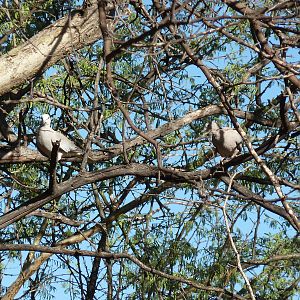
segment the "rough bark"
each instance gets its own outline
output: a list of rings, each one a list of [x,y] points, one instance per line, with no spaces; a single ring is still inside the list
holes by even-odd
[[[47,27],[39,33],[34,36],[26,42],[13,49],[9,52],[0,57],[0,95],[10,92],[14,88],[39,75],[49,67],[70,53],[94,42],[101,38],[101,32],[99,26],[99,21],[97,3],[81,11],[76,11],[64,17],[53,24]]]

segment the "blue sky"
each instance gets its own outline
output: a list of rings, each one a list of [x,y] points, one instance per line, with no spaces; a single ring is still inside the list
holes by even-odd
[[[253,226],[253,221],[252,223],[251,217],[255,218],[255,214],[254,216],[249,215],[248,221],[242,221],[241,219],[238,221],[236,226],[243,230],[246,235]],[[200,73],[198,68],[194,67],[189,67],[188,69],[189,75],[195,77],[198,85],[204,84],[205,80],[204,76]],[[280,88],[278,85],[274,84],[272,89],[269,89],[264,95],[264,100],[266,101],[270,100],[280,93]],[[57,290],[53,291],[54,299],[58,298],[63,300],[70,299],[69,295],[64,295],[64,291],[61,287],[60,281],[57,285]],[[259,233],[262,237],[264,234],[275,233],[275,231],[266,222],[262,222],[259,228]],[[10,270],[12,274],[18,274],[20,266],[10,261],[7,264],[8,268],[6,272]],[[174,204],[170,205],[171,209],[175,212],[181,212],[184,208],[182,205]],[[65,272],[59,269],[53,273],[57,274],[61,278],[68,280],[70,274],[61,274]],[[8,286],[13,280],[15,276],[5,276],[4,285]],[[221,68],[225,67],[225,60],[220,58],[220,59],[214,61],[214,64],[217,64]],[[188,195],[182,193],[178,193],[177,198],[183,198],[188,199]],[[295,52],[291,52],[291,60],[294,60],[296,55],[299,53],[295,50]],[[208,164],[213,164],[218,163],[220,158],[218,157]],[[246,50],[244,58],[248,62],[249,57]],[[268,214],[278,220],[278,217],[269,213]],[[26,256],[26,252],[21,253],[24,259]],[[275,197],[274,195],[267,195],[266,198]],[[190,88],[188,80],[185,87]],[[212,145],[207,142],[206,145],[208,148]],[[47,75],[51,75],[51,71],[48,71]],[[145,207],[145,213],[149,207],[149,206]],[[293,231],[291,228],[291,236],[293,236]],[[227,117],[221,117],[226,119],[229,120]],[[55,256],[52,256],[52,259],[55,259]],[[132,200],[129,197],[128,201]],[[223,55],[220,53],[220,57]],[[37,119],[40,116],[36,116]],[[118,136],[120,138],[120,132]],[[19,296],[22,294],[20,292]],[[231,50],[234,51],[234,48]],[[189,154],[193,155],[192,153]]]

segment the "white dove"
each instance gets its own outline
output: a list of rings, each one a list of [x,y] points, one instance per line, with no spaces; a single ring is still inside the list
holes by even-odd
[[[37,145],[39,151],[45,156],[51,158],[51,154],[53,147],[53,143],[59,141],[60,143],[57,155],[57,161],[60,161],[61,158],[67,154],[71,154],[77,155],[82,154],[83,151],[78,147],[76,146],[74,142],[69,139],[62,133],[54,130],[50,127],[51,121],[51,117],[47,114],[43,114],[42,117],[41,125],[38,130],[36,137]]]

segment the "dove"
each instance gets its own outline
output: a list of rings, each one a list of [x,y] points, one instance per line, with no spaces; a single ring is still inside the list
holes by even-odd
[[[36,139],[38,150],[45,156],[51,158],[51,154],[53,147],[53,143],[58,141],[60,142],[58,151],[57,156],[57,161],[60,161],[63,156],[70,155],[77,155],[82,154],[83,151],[75,145],[76,144],[63,134],[61,132],[53,130],[50,125],[51,125],[51,117],[47,114],[43,114],[41,124],[37,132]]]
[[[226,127],[220,128],[219,126],[216,122],[212,121],[208,126],[208,130],[211,134],[212,138],[212,142],[214,146],[215,146],[218,153],[223,157],[228,157],[232,158],[236,156],[241,150],[243,140],[239,133],[234,128]]]

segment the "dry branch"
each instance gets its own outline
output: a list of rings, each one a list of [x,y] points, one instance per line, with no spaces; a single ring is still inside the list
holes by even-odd
[[[49,256],[53,254],[60,254],[76,256],[80,256],[99,257],[101,258],[118,260],[124,258],[129,260],[145,271],[164,278],[171,280],[180,282],[189,285],[198,289],[208,291],[221,292],[227,295],[232,297],[231,299],[245,300],[245,298],[221,288],[211,286],[202,284],[195,281],[174,275],[171,275],[161,271],[148,266],[141,261],[135,257],[127,253],[114,253],[102,251],[97,252],[85,250],[73,250],[64,248],[61,246],[56,246],[52,247],[32,245],[20,244],[0,244],[0,251],[10,250],[15,251],[30,251],[41,252],[45,255]],[[4,300],[7,300],[11,298],[1,298]]]

